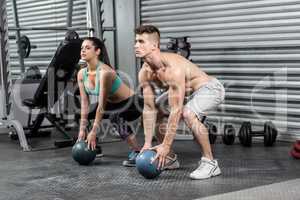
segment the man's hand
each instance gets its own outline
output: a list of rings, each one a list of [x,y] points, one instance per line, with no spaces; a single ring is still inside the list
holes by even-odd
[[[92,150],[95,150],[96,148],[96,132],[90,132],[87,137],[88,148]]]
[[[158,164],[157,168],[159,169],[163,169],[166,163],[166,158],[170,151],[170,146],[162,144],[156,146],[152,148],[151,149],[151,150],[155,150],[157,153],[153,161],[152,162],[154,162],[156,160],[158,160]]]
[[[142,152],[151,148],[153,146],[150,144],[146,144],[146,142],[142,148],[141,148],[140,152]]]

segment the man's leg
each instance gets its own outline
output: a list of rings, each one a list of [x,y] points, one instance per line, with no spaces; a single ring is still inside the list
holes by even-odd
[[[214,161],[211,148],[209,141],[208,131],[204,124],[200,120],[204,113],[217,107],[224,99],[225,92],[224,88],[220,82],[216,79],[213,79],[204,86],[195,91],[189,99],[185,106],[183,110],[183,117],[188,127],[192,130],[193,134],[198,142],[202,149],[202,157],[199,163],[199,167],[190,174],[191,179],[204,179],[219,175],[221,172],[216,159]]]
[[[199,167],[190,174],[190,178],[195,179],[204,179],[219,175],[221,174],[221,171],[218,165],[218,162],[215,160],[213,158],[211,147],[209,142],[208,131],[204,124],[199,121],[195,114],[191,111],[187,109],[184,109],[183,113],[183,117],[186,123],[192,131],[196,140],[200,145],[202,149],[202,157],[200,162],[199,163]]]
[[[186,108],[185,108],[183,112],[183,117],[185,122],[192,131],[195,138],[198,144],[201,146],[202,150],[202,156],[207,158],[211,160],[213,160],[213,156],[211,148],[210,141],[209,143],[208,131],[206,127],[203,123],[201,123],[197,117],[193,112]]]

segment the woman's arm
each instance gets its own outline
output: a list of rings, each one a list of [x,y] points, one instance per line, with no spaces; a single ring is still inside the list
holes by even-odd
[[[86,136],[86,127],[88,123],[89,101],[87,94],[85,92],[83,82],[83,70],[78,71],[77,80],[80,93],[81,103],[80,114],[81,116],[80,120],[80,124],[79,131],[78,140],[84,140]]]
[[[96,145],[96,135],[97,131],[100,127],[100,125],[105,109],[107,102],[109,91],[111,90],[112,84],[113,81],[116,75],[115,71],[109,69],[105,69],[104,66],[101,71],[99,82],[100,84],[100,89],[98,100],[98,104],[96,112],[96,114],[93,126],[91,131],[88,136],[88,145],[91,149],[95,149]]]

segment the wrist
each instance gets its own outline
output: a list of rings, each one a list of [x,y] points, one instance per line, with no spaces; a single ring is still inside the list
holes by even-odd
[[[151,147],[152,146],[152,142],[146,142],[145,141],[144,146]]]
[[[82,133],[86,133],[85,128],[80,128],[79,132]]]
[[[163,141],[162,146],[164,146],[166,148],[170,149],[172,145],[173,144],[164,143]]]
[[[173,142],[171,141],[164,140],[162,143],[162,146],[169,149],[171,148]]]
[[[96,133],[98,129],[98,126],[94,124],[90,132],[92,133]]]
[[[96,135],[96,131],[92,129],[89,134],[92,135]]]

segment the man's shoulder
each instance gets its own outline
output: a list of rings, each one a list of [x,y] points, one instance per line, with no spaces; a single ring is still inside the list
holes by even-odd
[[[188,60],[180,55],[176,53],[169,52],[165,52],[161,54],[161,55],[163,62],[165,65],[166,66],[178,68],[178,65],[182,66],[187,64]]]
[[[172,52],[161,52],[161,55],[165,58],[171,58],[172,59],[177,58],[181,58],[182,56],[176,53]]]

